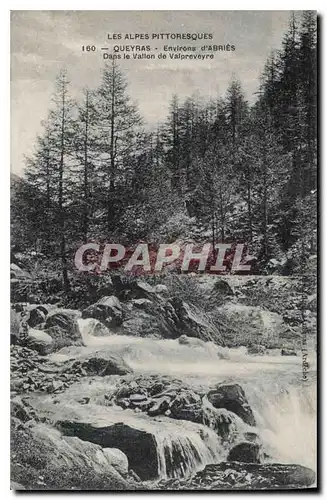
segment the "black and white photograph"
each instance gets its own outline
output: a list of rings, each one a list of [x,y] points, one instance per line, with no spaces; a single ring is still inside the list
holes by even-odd
[[[15,491],[236,491],[313,491],[319,489],[317,420],[319,339],[317,331],[318,201],[317,74],[318,14],[310,10],[126,10],[12,10],[10,17],[10,116],[10,488]]]

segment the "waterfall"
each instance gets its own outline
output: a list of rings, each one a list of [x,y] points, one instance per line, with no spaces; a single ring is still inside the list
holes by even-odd
[[[312,380],[306,383],[299,381],[297,385],[293,382],[287,385],[277,382],[267,387],[266,381],[259,381],[254,388],[248,384],[244,384],[250,403],[256,415],[258,429],[268,455],[275,461],[283,463],[298,463],[316,470],[316,415],[316,382]]]
[[[243,388],[256,418],[257,425],[255,430],[262,442],[267,461],[302,464],[316,470],[316,379],[315,353],[311,354],[307,383],[302,381],[301,356],[286,357],[280,355],[278,351],[262,356],[249,356],[244,347],[232,349],[222,348],[209,342],[199,346],[182,345],[176,340],[153,339],[119,335],[110,335],[106,337],[93,336],[89,330],[91,321],[79,319],[79,323],[86,347],[72,347],[53,355],[53,359],[63,359],[78,356],[87,352],[102,350],[120,354],[137,374],[156,373],[180,378],[195,388],[207,389],[218,383],[239,383]],[[160,477],[183,477],[189,475],[208,464],[226,460],[229,449],[243,438],[246,429],[242,420],[232,414],[227,441],[217,436],[217,430],[214,423],[217,419],[217,413],[207,403],[205,425],[168,419],[153,430],[157,445],[159,472]],[[221,417],[226,419],[226,410],[220,409]],[[146,426],[150,426],[150,419]]]
[[[169,430],[156,434],[159,469],[158,473],[160,478],[182,478],[190,476],[207,465],[219,462],[223,460],[223,450],[219,439],[215,432],[200,424],[195,424],[183,421],[181,425],[176,426],[173,424]]]

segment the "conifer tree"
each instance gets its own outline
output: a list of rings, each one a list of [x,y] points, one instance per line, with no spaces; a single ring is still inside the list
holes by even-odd
[[[100,132],[98,149],[101,154],[98,170],[102,179],[102,193],[106,192],[104,207],[107,215],[106,228],[109,232],[113,230],[117,224],[121,209],[119,198],[121,189],[125,184],[126,176],[135,155],[138,150],[138,142],[142,121],[136,106],[132,102],[127,93],[127,82],[123,73],[114,60],[111,64],[106,65],[102,73],[102,80],[100,86],[97,90],[97,107]]]

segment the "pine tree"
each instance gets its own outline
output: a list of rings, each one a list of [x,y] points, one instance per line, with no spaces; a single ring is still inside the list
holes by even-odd
[[[225,104],[227,123],[229,127],[229,134],[232,142],[233,150],[233,154],[235,157],[236,147],[237,147],[239,138],[241,137],[243,124],[246,119],[248,111],[248,106],[245,100],[243,91],[241,86],[241,82],[234,78],[233,78],[227,90]]]
[[[36,144],[36,150],[34,156],[26,159],[26,177],[28,184],[24,187],[31,186],[31,197],[28,196],[28,192],[26,191],[28,210],[30,214],[30,221],[36,223],[33,232],[34,236],[42,242],[42,251],[49,254],[54,245],[53,237],[54,235],[53,230],[55,222],[55,209],[56,205],[54,196],[56,172],[55,153],[55,138],[53,125],[50,118],[42,124],[44,131],[42,136],[37,137]]]
[[[58,76],[55,85],[55,92],[52,99],[53,106],[49,113],[48,119],[44,126],[44,135],[37,140],[37,147],[34,157],[27,160],[26,165],[26,175],[28,180],[36,189],[39,194],[37,199],[40,203],[36,210],[44,219],[41,229],[48,250],[51,242],[51,246],[58,250],[61,262],[63,286],[64,291],[68,292],[70,288],[68,276],[67,253],[67,246],[66,241],[70,223],[68,206],[71,202],[70,191],[70,171],[72,156],[73,120],[72,116],[74,103],[69,97],[67,73],[63,69]],[[44,206],[44,212],[41,211]]]
[[[117,223],[121,210],[119,201],[120,189],[125,185],[126,175],[135,154],[138,149],[138,141],[142,121],[136,106],[132,102],[126,92],[127,82],[121,70],[114,60],[111,65],[106,65],[102,73],[102,82],[97,91],[97,106],[100,131],[99,144],[99,150],[101,154],[98,170],[103,180],[102,189],[106,191],[106,197],[104,205],[107,213],[106,229],[111,232]]]
[[[57,141],[56,147],[58,159],[58,190],[57,213],[56,221],[58,229],[60,242],[60,255],[62,266],[63,289],[66,293],[70,290],[70,286],[68,276],[66,238],[66,234],[68,227],[67,212],[66,205],[68,201],[66,183],[69,178],[69,164],[72,153],[73,123],[72,111],[74,103],[69,96],[68,90],[69,82],[67,77],[67,73],[64,69],[59,75],[56,82],[56,91],[53,99],[55,107],[52,113],[52,118],[54,125],[54,131]]]
[[[317,27],[317,18],[316,13],[309,11],[304,11],[302,15],[302,25],[300,31],[299,64],[300,65],[301,79],[302,117],[303,122],[302,129],[302,140],[304,144],[304,169],[303,180],[305,188],[304,195],[316,187],[316,149],[317,127],[317,49],[316,45]]]
[[[172,98],[165,134],[165,138],[167,155],[167,161],[168,167],[171,173],[171,189],[181,195],[182,194],[184,182],[183,173],[181,169],[181,148],[180,125],[181,121],[180,114],[180,109],[178,96],[175,93]]]
[[[75,176],[77,180],[75,188],[75,197],[77,201],[78,216],[77,220],[78,226],[78,231],[82,236],[83,241],[87,242],[89,236],[93,228],[93,216],[95,208],[95,194],[97,181],[95,173],[100,154],[98,150],[99,138],[99,118],[95,103],[95,93],[86,88],[83,93],[83,99],[78,108],[78,117],[74,125],[75,129],[74,140],[74,150],[76,157],[76,165]]]

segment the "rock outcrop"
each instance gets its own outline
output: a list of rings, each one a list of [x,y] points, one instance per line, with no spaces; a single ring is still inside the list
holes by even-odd
[[[54,341],[53,349],[57,350],[65,346],[79,345],[83,345],[83,341],[77,320],[80,315],[79,311],[64,309],[55,309],[48,314],[44,327],[45,331],[51,336]]]
[[[11,390],[16,394],[36,391],[52,393],[61,393],[80,378],[88,376],[123,375],[129,374],[133,371],[118,354],[96,352],[91,355],[82,356],[78,359],[55,363],[40,355],[36,351],[20,346],[11,346]]]
[[[133,372],[131,369],[122,358],[122,357],[117,354],[106,353],[102,352],[97,352],[90,355],[85,358],[81,357],[80,359],[73,362],[72,367],[81,366],[81,369],[85,371],[87,375],[91,376],[100,375],[98,376],[115,375],[125,375]]]
[[[144,412],[151,416],[165,415],[178,420],[186,420],[198,423],[203,423],[203,418],[202,397],[181,381],[167,376],[141,376],[122,383],[115,392],[106,397],[122,408],[129,408]]]
[[[48,311],[42,306],[38,306],[36,307],[35,307],[29,311],[29,316],[27,320],[27,324],[31,327],[33,328],[45,322]]]
[[[109,328],[117,327],[121,325],[123,320],[123,309],[122,305],[117,297],[113,295],[109,296],[103,297],[94,304],[91,305],[82,311],[82,318],[93,318],[98,320],[105,324]]]
[[[11,436],[11,480],[28,490],[137,490],[139,486],[126,470],[126,465],[122,463],[127,461],[127,457],[123,460],[123,453],[120,451],[120,460],[117,456],[117,451],[104,449],[99,445],[81,440],[76,437],[62,436],[59,431],[45,424],[35,424],[29,427],[13,425]]]
[[[174,297],[168,301],[173,308],[175,314],[172,315],[171,319],[173,320],[176,333],[178,337],[182,333],[189,337],[193,337],[208,341],[212,341],[219,345],[223,346],[224,342],[222,337],[216,327],[210,322],[209,318],[205,316],[205,314],[193,305],[191,306],[178,297]]]
[[[216,388],[207,393],[207,398],[214,408],[224,408],[236,414],[246,423],[251,426],[255,426],[256,424],[253,412],[247,400],[243,388],[238,384],[224,384],[220,385],[217,385]]]
[[[315,480],[315,473],[309,468],[294,464],[281,464],[277,463],[265,464],[259,464],[235,462],[223,462],[218,464],[208,465],[189,480],[170,480],[160,482],[157,486],[158,489],[172,490],[262,490],[297,489],[308,488],[314,484]]]
[[[24,345],[28,348],[37,351],[39,354],[44,355],[48,354],[52,351],[54,344],[54,340],[49,334],[42,330],[39,330],[31,327],[28,331],[28,335],[24,341]]]
[[[287,349],[285,348],[281,350],[281,355],[284,356],[297,356],[297,354],[294,350],[290,349]]]
[[[261,447],[258,443],[248,442],[242,442],[234,446],[230,451],[227,457],[227,461],[233,461],[247,463],[261,463],[262,459]]]
[[[24,279],[28,279],[28,280],[32,278],[31,274],[26,270],[14,263],[11,263],[10,266],[10,276],[11,278]]]
[[[95,427],[89,424],[80,424],[77,422],[61,422],[61,427],[66,435],[71,435],[76,436],[83,440],[100,445],[104,448],[118,448],[127,456],[130,468],[143,480],[155,479],[158,475],[158,465],[157,448],[155,438],[151,433],[144,430],[132,427],[124,423],[118,423],[102,427]]]

